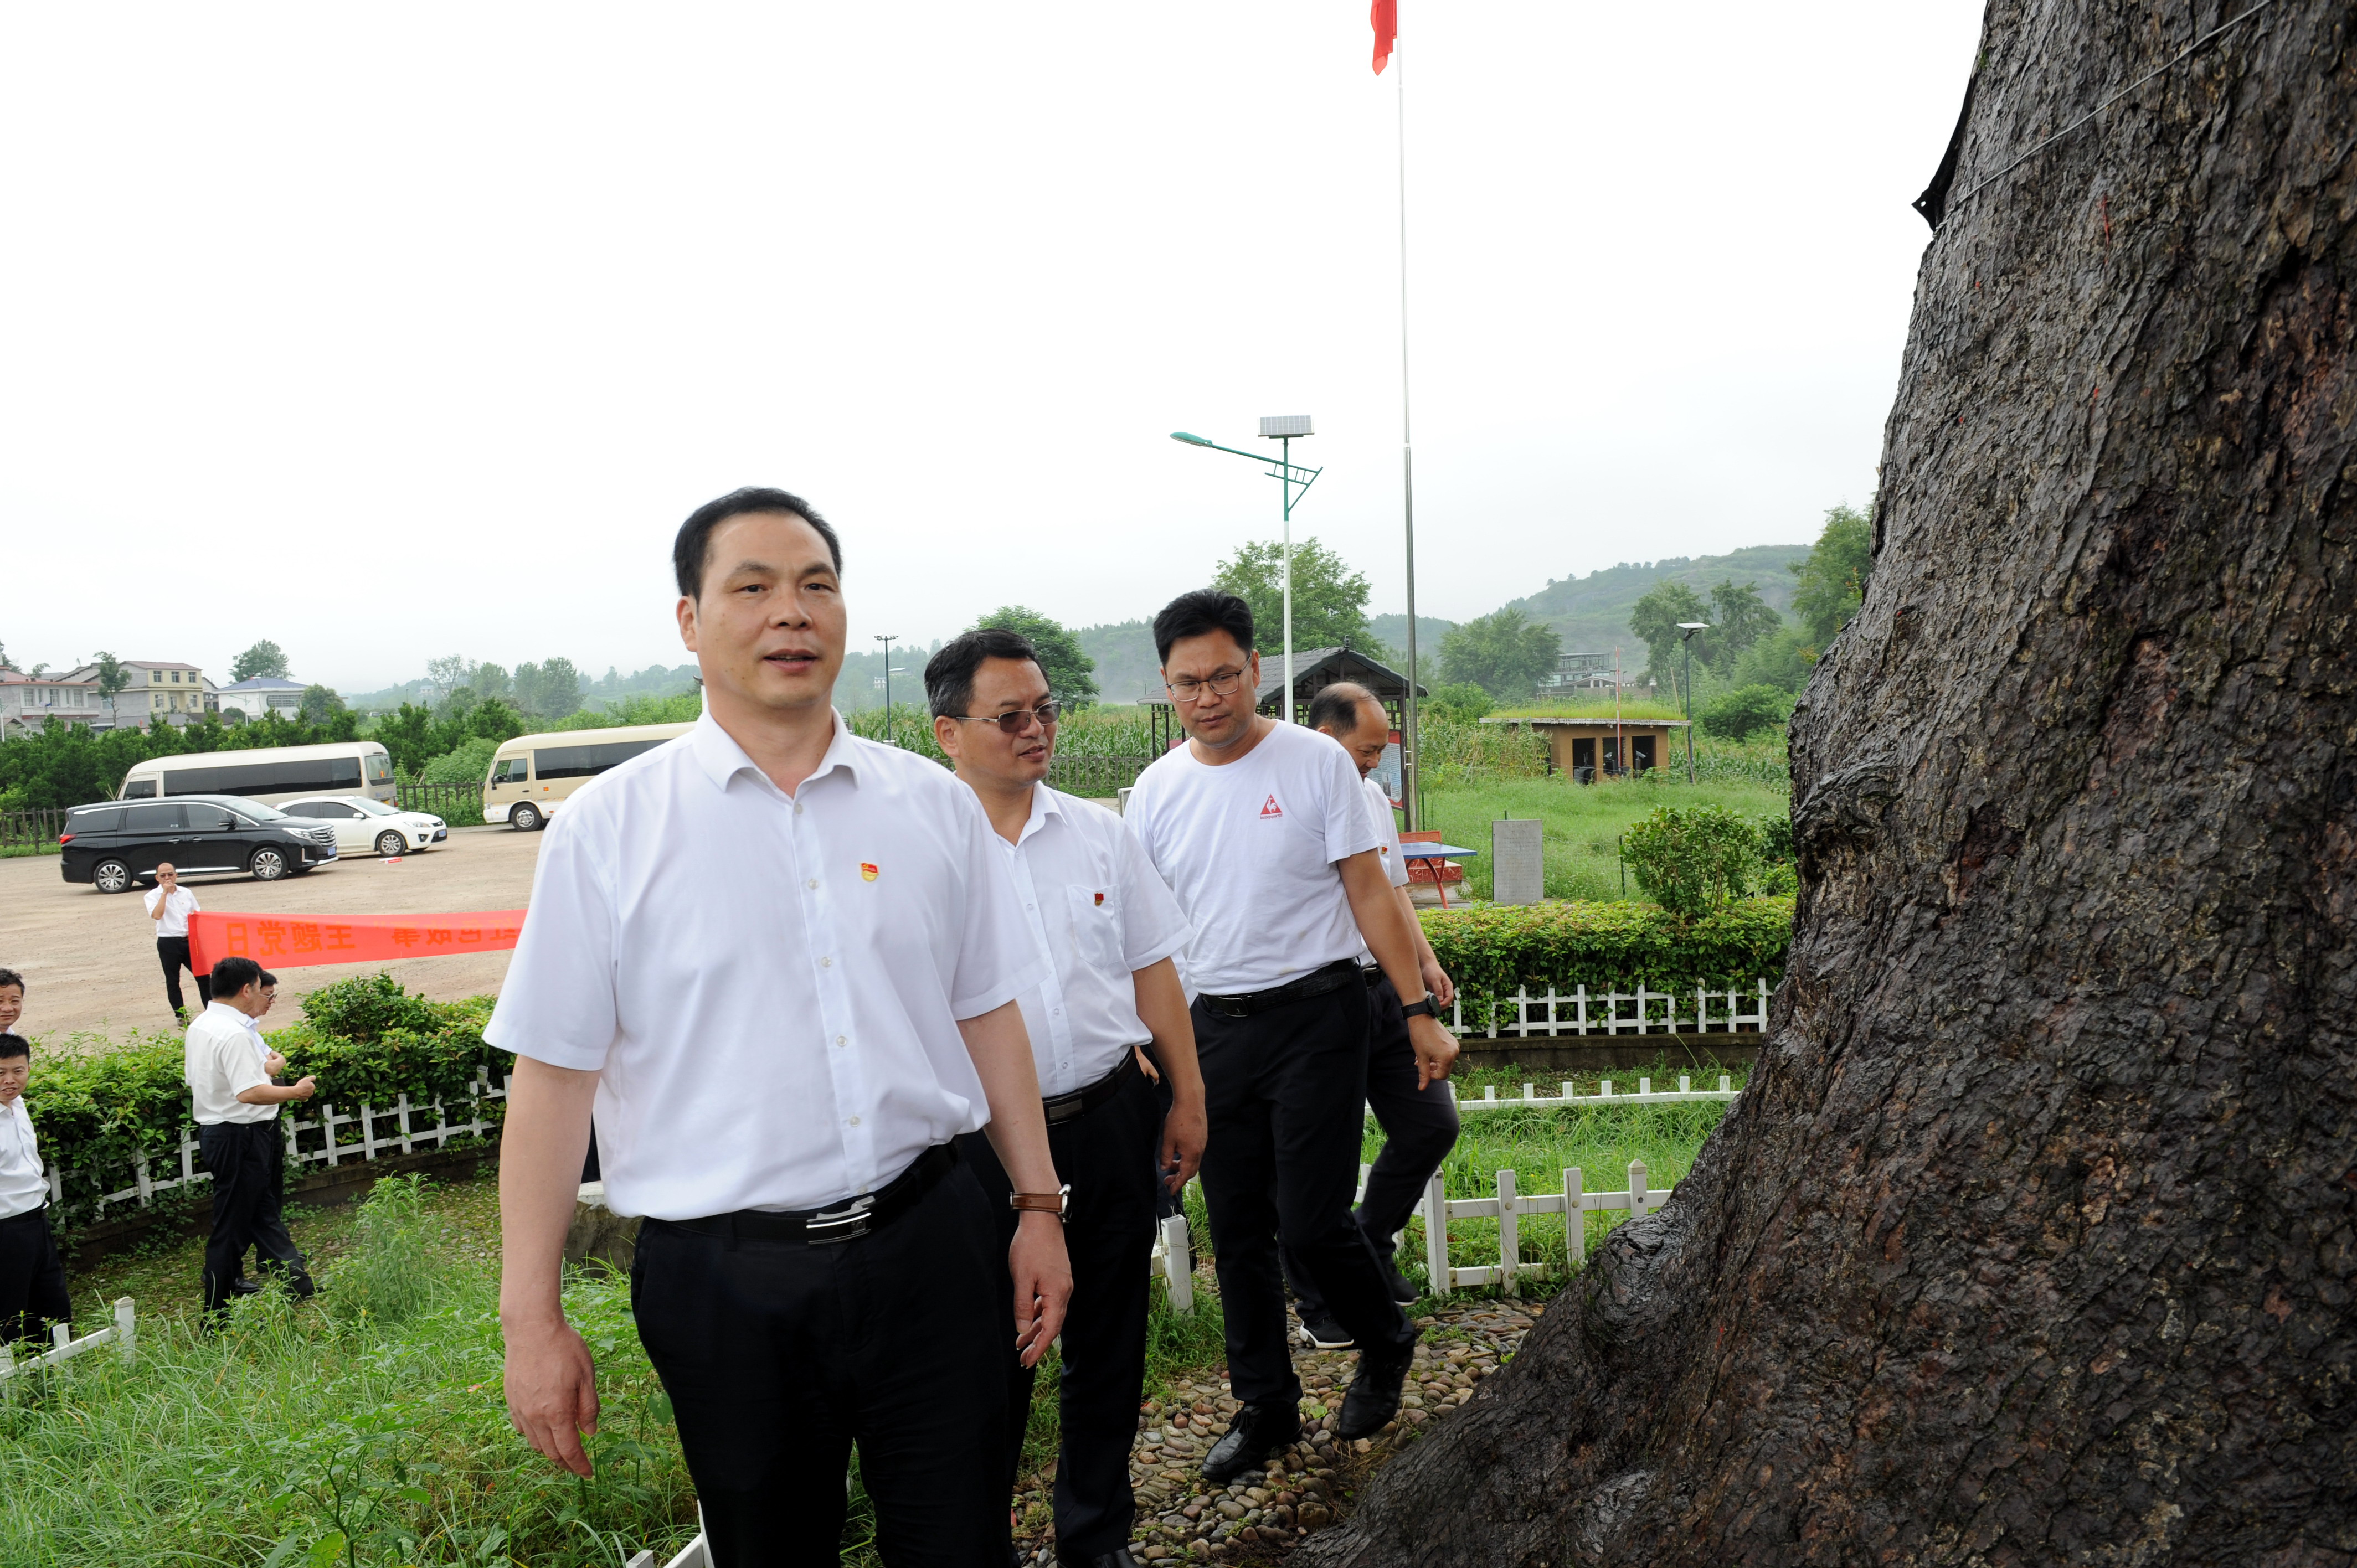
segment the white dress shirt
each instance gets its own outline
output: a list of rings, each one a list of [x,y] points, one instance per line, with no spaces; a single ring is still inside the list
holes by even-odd
[[[1191,992],[1237,995],[1275,987],[1339,960],[1354,960],[1363,946],[1336,863],[1379,845],[1361,781],[1348,753],[1330,736],[1281,721],[1243,758],[1216,767],[1196,761],[1189,743],[1174,748],[1143,770],[1124,813],[1193,926],[1184,961]]]
[[[251,1104],[236,1098],[242,1090],[269,1082],[254,1047],[247,1015],[222,1001],[215,1000],[188,1026],[184,1056],[184,1076],[191,1092],[193,1117],[199,1124],[266,1122],[278,1116],[278,1104]]]
[[[557,1067],[600,1073],[594,1111],[608,1202],[619,1213],[680,1219],[748,1208],[825,1208],[888,1182],[929,1147],[985,1125],[988,1105],[957,1024],[1000,1007],[1039,983],[1047,969],[1028,939],[1006,858],[973,791],[925,757],[855,737],[836,714],[834,737],[815,771],[790,796],[777,787],[707,713],[690,732],[616,768],[577,791],[552,823],[539,854],[530,908],[486,1038],[500,1047]]]
[[[1119,815],[1040,783],[1034,786],[1030,816],[1014,844],[993,832],[1005,855],[1033,940],[1049,966],[1044,979],[1018,997],[1044,1099],[1091,1086],[1120,1067],[1133,1047],[1149,1042],[1150,1034],[1136,1012],[1134,974],[1182,950],[1189,929],[1178,905]]]
[[[0,1107],[0,1219],[10,1218],[41,1207],[48,1198],[48,1188],[31,1122],[21,1097]]]
[[[156,935],[159,938],[187,937],[188,933],[188,917],[200,908],[196,896],[185,886],[177,886],[171,890],[163,916],[156,922]],[[153,915],[159,899],[166,897],[163,889],[159,886],[147,891],[145,897],[145,908]]]
[[[1370,774],[1361,779],[1368,800],[1370,812],[1381,841],[1377,846],[1389,883],[1395,887],[1408,886],[1410,876],[1390,799],[1377,778]]]

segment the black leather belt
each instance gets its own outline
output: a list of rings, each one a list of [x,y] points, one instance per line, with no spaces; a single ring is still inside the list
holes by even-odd
[[[1300,1000],[1333,992],[1350,983],[1360,971],[1354,959],[1338,960],[1285,985],[1260,992],[1233,995],[1200,994],[1198,998],[1209,1013],[1222,1016],[1243,1018]]]
[[[45,1203],[28,1209],[0,1219],[0,1226],[46,1217],[47,1205]]]
[[[1042,1105],[1046,1122],[1051,1126],[1082,1116],[1114,1099],[1138,1070],[1135,1049],[1125,1051],[1119,1066],[1099,1081],[1070,1093],[1043,1100]]]
[[[884,1187],[836,1209],[802,1211],[746,1209],[683,1220],[651,1219],[644,1223],[734,1240],[787,1241],[823,1246],[851,1240],[881,1228],[911,1208],[957,1163],[954,1144],[945,1144],[931,1147]]]

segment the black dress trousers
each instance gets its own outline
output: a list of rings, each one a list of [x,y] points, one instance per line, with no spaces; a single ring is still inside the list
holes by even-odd
[[[1375,1255],[1387,1266],[1394,1266],[1394,1237],[1405,1226],[1434,1172],[1437,1171],[1459,1135],[1459,1116],[1445,1080],[1435,1079],[1418,1090],[1415,1051],[1397,991],[1388,978],[1378,978],[1369,991],[1370,1022],[1367,1101],[1386,1138],[1370,1174],[1355,1217]],[[1305,1320],[1327,1315],[1326,1304],[1304,1266],[1287,1245],[1286,1265]]]
[[[993,1437],[1004,1425],[1006,1343],[993,1252],[997,1229],[973,1176],[961,1164],[945,1174],[905,1212],[865,1236],[828,1244],[707,1235],[650,1219],[641,1227],[631,1273],[631,1301],[640,1337],[673,1403],[685,1460],[695,1484],[715,1568],[838,1568],[845,1508],[845,1466],[856,1443],[863,1484],[877,1510],[878,1555],[889,1568],[1006,1568],[1010,1548],[1005,1479]]]
[[[293,1242],[283,1218],[284,1133],[276,1117],[264,1121],[199,1125],[199,1142],[213,1187],[211,1229],[204,1253],[203,1288],[205,1310],[211,1313],[223,1308],[242,1271],[245,1252],[252,1247],[263,1266],[281,1273],[298,1298],[315,1293],[304,1256]]]
[[[1366,1352],[1405,1354],[1415,1337],[1351,1210],[1362,1133],[1367,1072],[1368,993],[1354,978],[1341,989],[1285,1004],[1243,1019],[1213,1014],[1199,997],[1191,1012],[1206,1091],[1209,1134],[1201,1172],[1222,1293],[1231,1382],[1236,1398],[1248,1403],[1297,1402],[1302,1390],[1291,1362],[1279,1255],[1279,1230],[1335,1317]]]
[[[158,937],[157,947],[159,961],[164,975],[167,1002],[176,1015],[185,1012],[184,997],[179,980],[180,972],[187,968],[195,980],[200,1011],[211,1002],[210,974],[197,974],[193,969],[189,939],[183,937]]]
[[[1144,1073],[1133,1073],[1115,1097],[1082,1116],[1049,1127],[1049,1144],[1058,1177],[1072,1188],[1064,1235],[1075,1282],[1061,1337],[1058,1393],[1061,1437],[1053,1492],[1058,1552],[1069,1562],[1111,1552],[1128,1542],[1135,1505],[1127,1468],[1142,1389],[1157,1185],[1154,1163],[1161,1120],[1160,1101]],[[998,1298],[1008,1382],[1003,1495],[1011,1496],[1019,1464],[1035,1373],[1011,1355],[1013,1295],[1006,1258],[1020,1217],[1006,1206],[1011,1185],[983,1133],[958,1141],[997,1218]]]
[[[70,1308],[64,1273],[44,1208],[37,1208],[0,1220],[0,1344],[47,1337],[51,1322],[70,1322]]]

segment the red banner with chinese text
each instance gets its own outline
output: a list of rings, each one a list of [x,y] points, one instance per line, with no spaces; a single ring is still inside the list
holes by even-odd
[[[220,960],[234,956],[251,958],[267,969],[339,963],[379,962],[407,958],[507,950],[515,947],[525,913],[523,909],[476,913],[319,917],[201,912],[189,916],[191,970],[206,975]]]

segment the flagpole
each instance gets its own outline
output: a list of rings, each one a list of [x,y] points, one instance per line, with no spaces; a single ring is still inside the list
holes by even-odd
[[[1413,497],[1413,454],[1409,382],[1409,341],[1406,194],[1405,154],[1405,73],[1394,35],[1389,64],[1395,74],[1398,174],[1403,431],[1403,490],[1406,580],[1406,687],[1403,705],[1404,724],[1402,757],[1404,802],[1409,832],[1421,828],[1417,714],[1417,642]]]

